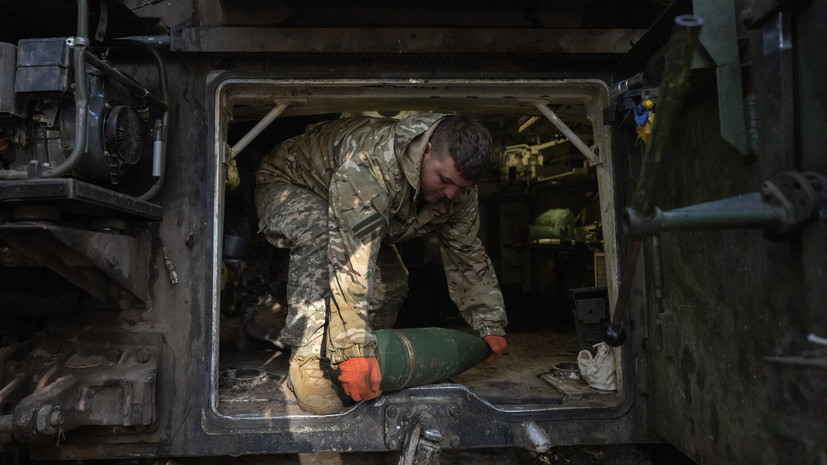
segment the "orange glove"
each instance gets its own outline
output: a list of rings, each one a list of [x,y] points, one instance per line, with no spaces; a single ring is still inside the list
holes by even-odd
[[[488,364],[492,363],[497,360],[503,355],[503,351],[506,349],[507,345],[506,339],[503,336],[489,335],[483,338],[485,342],[489,345],[492,351],[491,355],[482,363]]]
[[[375,357],[354,357],[341,362],[338,367],[340,374],[338,378],[346,394],[350,396],[354,401],[359,401],[372,399],[378,397],[381,393],[379,387],[381,380],[381,374],[378,362]]]

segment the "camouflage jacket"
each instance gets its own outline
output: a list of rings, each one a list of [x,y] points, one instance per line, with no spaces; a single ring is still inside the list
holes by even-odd
[[[480,336],[504,334],[506,319],[503,301],[492,264],[478,238],[479,218],[476,186],[452,198],[433,203],[418,203],[420,168],[425,146],[442,115],[427,113],[401,120],[361,117],[343,119],[310,127],[306,133],[283,143],[265,157],[257,174],[257,183],[288,182],[302,186],[329,200],[329,243],[328,252],[331,294],[327,346],[329,359],[333,365],[352,357],[376,356],[376,340],[367,322],[376,255],[382,241],[393,243],[435,232],[438,237],[450,295],[463,317]]]

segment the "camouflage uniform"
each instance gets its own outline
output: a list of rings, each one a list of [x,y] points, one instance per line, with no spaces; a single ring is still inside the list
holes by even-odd
[[[376,357],[376,339],[369,325],[377,260],[382,242],[393,243],[434,232],[438,235],[450,296],[466,320],[481,335],[504,335],[506,320],[502,297],[491,262],[478,238],[479,218],[476,187],[470,188],[450,199],[429,203],[418,202],[420,169],[425,146],[443,114],[421,114],[402,120],[362,117],[343,119],[313,126],[304,134],[284,142],[265,157],[257,174],[256,202],[261,230],[273,245],[291,249],[288,283],[288,323],[281,337],[300,355],[320,354],[323,339],[326,343],[326,355],[332,365],[353,357]]]

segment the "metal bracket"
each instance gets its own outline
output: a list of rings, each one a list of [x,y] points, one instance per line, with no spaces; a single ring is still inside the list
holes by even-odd
[[[76,46],[89,46],[91,42],[87,38],[83,37],[69,37],[65,39],[65,43],[71,48],[73,48]]]
[[[436,428],[433,417],[426,413],[420,413],[409,419],[409,426],[406,431],[403,452],[399,460],[398,465],[439,465],[440,461],[440,456],[441,444],[444,438],[442,432]]]
[[[720,135],[742,155],[747,155],[746,136],[746,125],[737,38],[735,4],[731,2],[722,2],[714,0],[693,0],[694,14],[704,18],[704,26],[701,30],[699,38],[701,44],[713,63],[708,66],[716,66]]]
[[[159,336],[147,334],[136,338],[134,334],[100,343],[104,338],[99,335],[84,334],[90,342],[77,343],[78,338],[43,339],[41,343],[23,356],[35,360],[22,370],[26,379],[39,379],[38,387],[31,389],[28,383],[17,383],[10,389],[6,387],[6,402],[14,405],[13,412],[0,423],[0,434],[11,433],[16,442],[33,443],[56,437],[59,442],[64,433],[85,426],[115,426],[130,427],[137,431],[148,431],[156,420],[156,408],[155,387],[161,348],[154,343]]]
[[[228,162],[232,162],[238,154],[278,117],[290,106],[290,102],[280,101],[282,102],[276,102],[276,106],[236,143],[230,150],[228,157]]]
[[[578,137],[552,110],[548,106],[546,102],[536,102],[535,107],[573,144],[588,160],[591,165],[601,164],[597,154]]]
[[[238,154],[248,145],[282,113],[290,106],[290,102],[280,101],[268,113],[233,146],[228,149],[225,146],[225,157],[223,161],[227,167],[226,182],[231,189],[235,189],[240,183],[240,177],[235,159]]]
[[[782,172],[769,180],[764,182],[759,193],[747,194],[666,211],[655,208],[651,215],[644,215],[632,208],[627,208],[623,218],[624,228],[631,236],[640,236],[657,234],[663,231],[748,228],[763,228],[771,238],[776,239],[797,231],[817,214],[823,203],[822,197],[827,188],[827,177],[817,173]]]
[[[461,447],[460,439],[461,427],[460,418],[461,409],[459,405],[453,402],[429,402],[426,406],[410,406],[406,404],[390,404],[385,408],[384,423],[384,436],[385,444],[388,449],[395,450],[403,447],[403,459],[412,446],[415,458],[421,455],[432,456],[437,455],[435,463],[431,457],[430,462],[399,462],[403,464],[413,463],[417,464],[424,463],[434,464],[438,463],[438,450],[444,442],[453,448]],[[420,448],[420,452],[415,451]]]
[[[113,302],[124,308],[131,305],[130,299],[111,299],[112,294],[119,296],[118,288],[123,289],[142,302],[147,303],[148,263],[145,253],[149,248],[149,234],[143,231],[134,237],[124,234],[84,230],[43,223],[9,224],[0,226],[0,238],[41,265],[49,268],[102,302]],[[109,283],[118,285],[110,289]]]

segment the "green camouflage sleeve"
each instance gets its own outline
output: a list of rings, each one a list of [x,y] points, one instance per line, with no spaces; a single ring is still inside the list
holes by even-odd
[[[330,295],[327,342],[327,356],[333,366],[352,357],[376,357],[376,339],[368,323],[368,314],[375,269],[376,257],[388,224],[389,198],[383,184],[373,176],[366,164],[358,161],[348,161],[337,170],[331,181],[329,193],[329,244],[328,248]]]
[[[462,316],[481,337],[489,335],[504,335],[507,321],[502,294],[498,284],[493,265],[477,235],[479,228],[479,217],[476,189],[471,189],[463,200],[457,203],[450,220],[439,230],[440,248],[446,275],[449,294],[452,300],[457,306]]]

